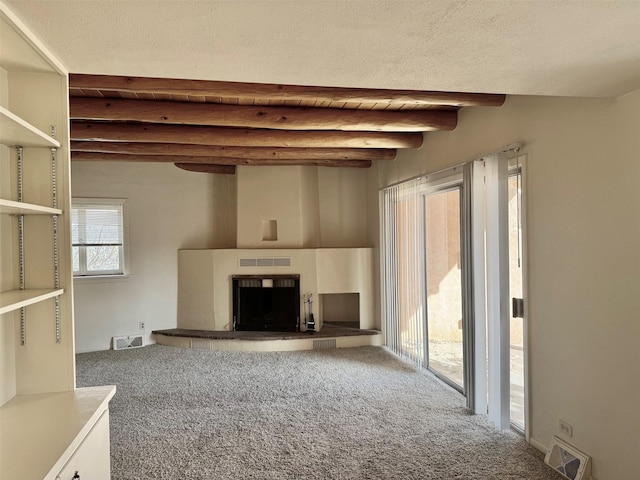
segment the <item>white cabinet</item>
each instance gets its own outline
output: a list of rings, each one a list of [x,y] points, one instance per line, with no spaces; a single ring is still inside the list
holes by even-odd
[[[109,449],[108,404],[114,393],[114,387],[102,387],[82,388],[67,392],[31,395],[17,395],[0,409],[0,479],[55,480],[59,474],[77,466],[76,470],[87,472],[85,478],[98,480],[109,479]]]
[[[110,476],[109,435],[109,412],[105,411],[92,429],[82,442],[66,464],[56,477],[56,480],[108,480]]]
[[[115,390],[114,386],[76,390],[73,336],[73,288],[71,264],[69,119],[68,110],[68,72],[29,31],[4,3],[0,0],[0,433],[0,478],[53,479],[72,459],[79,462],[86,458],[108,458],[108,403]],[[91,478],[109,478],[108,468],[103,463],[99,474]]]

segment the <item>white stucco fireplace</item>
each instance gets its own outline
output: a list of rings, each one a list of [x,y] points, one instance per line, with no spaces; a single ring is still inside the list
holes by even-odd
[[[373,250],[369,248],[319,248],[315,249],[228,249],[182,250],[178,251],[178,328],[198,330],[229,331],[233,330],[232,284],[234,275],[300,275],[300,294],[312,294],[317,331],[322,328],[323,320],[322,302],[318,301],[322,294],[358,294],[358,320],[361,329],[374,329],[374,299]],[[304,305],[300,302],[300,319],[305,318]],[[303,321],[299,330],[306,330]]]
[[[236,239],[236,248],[226,248],[195,250],[187,249],[178,251],[178,306],[177,329],[212,331],[230,331],[234,330],[233,313],[233,276],[276,276],[299,275],[299,297],[311,295],[317,332],[322,330],[324,320],[323,307],[327,310],[329,319],[342,318],[357,324],[362,329],[376,328],[374,296],[373,248],[362,247],[364,235],[352,233],[367,231],[361,217],[350,218],[348,226],[341,226],[338,233],[328,235],[327,217],[323,214],[326,203],[348,202],[338,208],[348,211],[351,204],[358,202],[360,190],[342,192],[333,181],[319,181],[319,174],[323,179],[326,174],[308,167],[281,167],[277,169],[239,168],[237,172]],[[300,297],[300,331],[305,331],[305,310],[304,303]],[[351,299],[351,305],[356,298],[358,303],[345,309],[344,293]]]

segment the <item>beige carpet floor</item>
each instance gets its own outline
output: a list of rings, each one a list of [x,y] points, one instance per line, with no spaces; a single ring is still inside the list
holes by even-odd
[[[118,389],[111,405],[112,480],[179,479],[376,479],[554,480],[561,479],[542,462],[542,456],[516,433],[496,431],[483,416],[471,415],[464,407],[463,397],[427,372],[415,370],[379,346],[304,352],[257,353],[200,351],[150,345],[140,349],[79,354],[77,358],[78,386],[116,384]]]

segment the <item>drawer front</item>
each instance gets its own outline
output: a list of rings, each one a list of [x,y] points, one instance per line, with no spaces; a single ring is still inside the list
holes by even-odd
[[[56,477],[56,480],[110,480],[110,455],[109,432],[109,411],[106,410]]]

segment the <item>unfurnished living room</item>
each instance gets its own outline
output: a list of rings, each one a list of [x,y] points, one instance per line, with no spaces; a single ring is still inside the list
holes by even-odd
[[[0,478],[26,480],[233,479],[636,480],[640,473],[640,1],[373,0],[325,1],[0,0]]]

